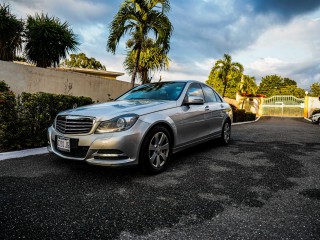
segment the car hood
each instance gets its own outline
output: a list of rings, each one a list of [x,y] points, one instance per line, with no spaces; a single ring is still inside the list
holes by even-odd
[[[141,116],[146,114],[163,110],[176,107],[176,101],[154,100],[120,100],[122,101],[117,101],[90,105],[73,109],[67,110],[63,112],[59,113],[59,115],[87,116],[94,117],[99,121],[109,120],[115,117],[126,114],[137,114]]]

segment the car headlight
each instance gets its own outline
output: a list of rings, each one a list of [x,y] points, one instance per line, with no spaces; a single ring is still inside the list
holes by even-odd
[[[139,116],[135,114],[131,114],[129,115],[125,115],[114,118],[110,120],[101,122],[95,132],[98,133],[106,133],[124,131],[130,129],[135,123],[137,120]]]

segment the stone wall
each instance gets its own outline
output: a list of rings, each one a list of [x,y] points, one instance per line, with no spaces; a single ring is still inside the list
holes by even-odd
[[[93,100],[101,102],[107,101],[111,98],[113,99],[125,92],[131,88],[131,84],[127,82],[80,73],[67,71],[63,71],[47,68],[48,69],[8,62],[0,61],[0,80],[4,80],[16,94],[20,94],[24,92],[34,93],[39,92],[44,92],[58,94],[66,94],[76,96],[84,96],[91,97]]]

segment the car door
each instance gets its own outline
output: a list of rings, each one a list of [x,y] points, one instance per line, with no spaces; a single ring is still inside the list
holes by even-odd
[[[203,90],[205,97],[205,111],[206,109],[205,115],[206,129],[207,127],[208,135],[216,135],[221,133],[224,114],[224,107],[223,103],[221,99],[215,91],[208,86],[203,84],[202,85]]]
[[[177,141],[178,145],[181,145],[199,140],[207,135],[207,132],[205,118],[205,104],[195,105],[189,105],[183,104],[180,108],[178,116],[175,116],[175,121],[177,125],[178,138]],[[204,99],[203,92],[200,83],[192,83],[189,87],[185,97],[190,96],[195,96]]]

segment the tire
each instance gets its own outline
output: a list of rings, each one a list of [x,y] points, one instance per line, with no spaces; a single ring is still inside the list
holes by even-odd
[[[156,126],[149,131],[146,136],[141,146],[140,154],[139,163],[145,173],[150,174],[156,174],[160,173],[164,171],[171,157],[172,151],[172,139],[170,134],[167,128],[160,126]]]
[[[231,135],[231,125],[230,120],[229,122],[228,120],[224,122],[221,134],[220,141],[223,145],[228,145],[230,143]]]

